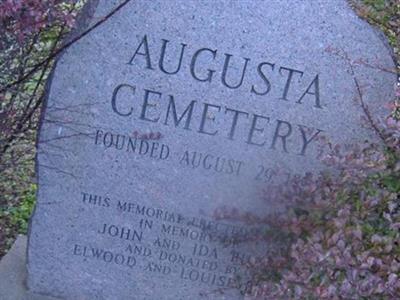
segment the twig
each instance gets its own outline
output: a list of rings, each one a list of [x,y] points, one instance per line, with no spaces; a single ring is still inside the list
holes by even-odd
[[[359,98],[360,103],[363,111],[367,118],[367,119],[371,126],[373,130],[377,133],[378,137],[382,140],[385,145],[388,146],[386,137],[382,131],[375,122],[370,112],[366,103],[365,103],[361,87],[357,78],[356,75],[354,67],[354,63],[350,58],[347,52],[343,49],[339,49],[329,48],[325,50],[338,56],[345,60],[349,66],[350,70],[350,74],[353,78]]]
[[[363,96],[360,85],[356,77],[354,76],[353,76],[356,87],[359,97],[362,109],[366,116],[368,120],[368,121],[374,130],[378,135],[380,138],[384,143],[386,146],[386,139],[384,135],[380,129],[376,124],[372,117],[368,108],[364,101]]]
[[[75,37],[58,49],[51,54],[45,59],[32,67],[32,69],[19,79],[11,83],[0,89],[0,93],[4,92],[11,87],[18,84],[22,82],[28,78],[49,61],[55,58],[59,54],[66,49],[87,35],[92,31],[98,27],[110,18],[120,10],[132,0],[125,0],[125,1],[112,10],[111,12],[102,18],[92,26],[79,35]]]

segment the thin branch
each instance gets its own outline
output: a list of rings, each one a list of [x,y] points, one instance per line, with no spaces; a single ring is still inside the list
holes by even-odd
[[[368,121],[374,130],[378,135],[380,139],[384,142],[385,145],[387,145],[385,136],[384,135],[380,128],[377,125],[373,119],[369,110],[368,107],[364,101],[363,96],[360,85],[356,77],[354,76],[353,76],[356,87],[359,97],[362,109],[366,116],[368,120]]]
[[[32,67],[32,69],[19,79],[11,83],[0,89],[0,93],[4,92],[11,87],[18,84],[22,82],[28,78],[49,61],[53,59],[63,51],[87,35],[92,31],[98,27],[110,18],[120,10],[132,0],[126,0],[115,8],[108,14],[102,18],[92,26],[76,37],[72,39],[57,50],[51,54],[45,59]]]
[[[48,70],[51,65],[51,61],[49,59],[44,65],[41,73],[37,83],[28,103],[22,116],[20,122],[23,123],[26,121],[26,115],[33,114],[33,112],[29,114],[29,110],[32,103],[43,81]],[[65,27],[65,23],[61,28],[59,33],[53,45],[50,50],[50,55],[56,51],[56,48],[60,41],[61,41],[64,34]],[[37,102],[41,102],[41,96]]]
[[[370,112],[366,103],[365,103],[361,87],[357,78],[356,75],[354,67],[354,63],[349,57],[347,52],[343,49],[328,48],[326,51],[340,57],[346,61],[350,69],[350,75],[352,76],[355,83],[357,94],[358,92],[359,99],[363,112],[366,116],[366,117],[372,128],[376,133],[381,140],[383,141],[384,145],[388,146],[387,140],[384,134],[384,133],[379,127],[374,120]]]

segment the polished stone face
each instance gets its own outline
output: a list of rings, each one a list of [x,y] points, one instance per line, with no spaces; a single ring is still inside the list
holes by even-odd
[[[380,34],[353,13],[344,0],[242,1],[132,1],[122,10],[66,51],[59,60],[53,76],[39,136],[37,164],[39,183],[37,207],[32,221],[29,242],[28,284],[32,291],[70,299],[190,299],[240,299],[247,286],[247,272],[244,265],[250,254],[259,255],[270,245],[250,242],[231,243],[259,232],[262,228],[226,220],[214,220],[213,215],[221,206],[265,216],[281,207],[268,196],[268,185],[287,181],[294,173],[319,172],[322,166],[317,157],[320,151],[319,139],[323,136],[336,143],[353,143],[376,138],[360,121],[363,114],[355,85],[356,79],[362,88],[363,99],[375,117],[384,117],[384,104],[393,97],[394,67],[389,50]],[[93,16],[85,16],[92,25],[120,2],[100,0]]]

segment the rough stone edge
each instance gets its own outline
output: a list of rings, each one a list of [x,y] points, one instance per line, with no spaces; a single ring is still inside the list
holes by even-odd
[[[378,38],[383,44],[387,50],[393,61],[393,66],[394,66],[393,70],[397,76],[397,77],[400,76],[400,75],[397,70],[397,65],[400,61],[398,62],[393,48],[390,43],[388,38],[386,35],[378,25],[369,23],[366,18],[364,18],[358,14],[355,8],[353,7],[352,0],[345,0],[347,8],[353,14],[363,23],[368,27],[369,27],[373,30],[371,30]]]
[[[392,63],[393,76],[394,78],[392,91],[391,93],[392,95],[390,99],[384,99],[388,103],[396,98],[395,93],[395,85],[400,82],[400,75],[398,67],[400,65],[400,61],[398,61],[394,50],[390,43],[388,38],[381,28],[377,25],[369,23],[366,18],[359,15],[353,5],[352,0],[344,0],[346,9],[357,18],[357,20],[367,28],[369,28],[372,33],[377,37],[379,41],[381,41],[383,45],[386,50],[386,54],[390,56]],[[378,134],[375,130],[371,129],[372,134],[377,137],[379,142],[383,143]],[[372,117],[375,122],[377,121],[376,116],[372,115]],[[371,103],[366,103],[368,107]],[[386,71],[390,74],[392,72]],[[356,77],[356,74],[353,76]]]
[[[34,162],[35,160],[35,170],[36,182],[39,183],[39,173],[38,152],[41,135],[41,131],[44,120],[46,114],[48,101],[51,89],[51,85],[53,80],[55,71],[57,67],[58,62],[68,49],[64,49],[56,58],[51,70],[44,88],[44,97],[40,112],[35,145],[36,152]],[[64,44],[69,41],[78,36],[88,28],[98,6],[100,0],[88,0],[88,1],[81,10],[76,20],[76,26],[67,36],[64,42]],[[23,284],[29,292],[29,270],[28,266],[30,261],[29,252],[32,230],[32,219],[36,217],[37,203],[36,201],[33,211],[29,220],[27,237],[26,258],[26,265],[27,273]],[[38,184],[36,195],[37,202],[38,200],[38,195],[40,187]],[[35,294],[46,296],[52,296],[44,293],[37,293]]]
[[[5,255],[1,258],[0,263],[0,299],[4,300],[8,300],[23,299],[26,293],[26,289],[23,285],[23,280],[25,276],[26,271],[24,267],[25,261],[26,238],[25,236],[18,234],[14,242],[11,247]]]
[[[0,260],[0,289],[0,299],[3,300],[60,300],[59,298],[49,297],[42,295],[29,292],[26,288],[24,281],[25,280],[27,271],[25,266],[26,260],[26,255],[27,239],[26,235],[19,234],[12,246],[5,256]]]
[[[391,44],[390,43],[388,38],[384,32],[379,26],[378,24],[371,24],[365,16],[365,18],[359,15],[355,7],[357,0],[346,0],[346,2],[350,10],[352,10],[355,15],[364,22],[368,24],[374,31],[374,32],[383,43],[388,50],[394,62],[395,66],[395,71],[397,72],[397,76],[400,76],[399,68],[396,68],[399,63],[400,65],[400,56],[398,59]]]
[[[356,14],[358,18],[359,18],[364,22],[366,22],[371,28],[372,26],[373,31],[383,43],[388,50],[389,54],[392,58],[394,65],[394,73],[395,71],[399,77],[400,74],[398,74],[396,67],[399,62],[397,62],[397,58],[393,48],[389,41],[388,37],[386,35],[381,29],[378,25],[375,25],[371,24],[366,20]]]

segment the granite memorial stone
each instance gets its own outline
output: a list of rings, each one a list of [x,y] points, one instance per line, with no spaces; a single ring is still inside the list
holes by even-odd
[[[272,202],[265,203],[266,184],[285,181],[291,174],[320,170],[318,138],[323,135],[337,143],[356,142],[375,138],[374,133],[363,127],[355,79],[360,83],[365,102],[374,116],[384,116],[383,104],[391,99],[396,78],[391,53],[380,33],[356,16],[345,0],[241,1],[179,0],[173,1],[131,1],[120,11],[65,51],[57,62],[43,113],[38,147],[37,168],[39,181],[38,200],[31,224],[28,246],[28,285],[32,292],[70,299],[240,299],[249,286],[247,270],[242,266],[249,255],[264,250],[259,244],[226,242],[238,236],[249,236],[261,228],[212,218],[214,211],[223,205],[263,215],[280,208]],[[91,1],[85,12],[87,27],[99,20],[122,1]]]

